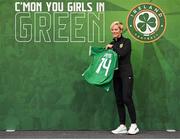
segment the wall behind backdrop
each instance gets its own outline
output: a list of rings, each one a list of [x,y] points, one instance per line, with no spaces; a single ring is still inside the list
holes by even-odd
[[[105,38],[104,42],[98,42],[97,36],[93,42],[84,41],[86,42],[56,42],[52,41],[48,42],[41,40],[41,42],[34,42],[35,35],[32,35],[32,41],[26,42],[18,42],[15,38],[15,29],[17,21],[15,19],[16,12],[14,7],[17,0],[0,0],[0,130],[10,129],[23,130],[109,130],[118,126],[118,118],[113,88],[108,94],[101,88],[90,85],[85,82],[81,75],[88,66],[91,60],[88,54],[89,45],[96,45],[104,47],[112,39],[109,27],[111,23],[116,20],[120,20],[125,24],[128,13],[134,6],[143,2],[151,2],[161,7],[166,16],[167,25],[165,34],[158,40],[152,43],[142,43],[132,38],[125,27],[124,36],[130,38],[132,42],[132,62],[134,70],[134,86],[133,95],[137,113],[137,121],[140,129],[149,130],[156,130],[175,129],[180,130],[180,121],[179,117],[180,113],[180,77],[179,73],[180,69],[180,32],[178,19],[180,19],[180,0],[175,0],[171,1],[167,0],[104,0],[105,4],[104,22],[105,26],[104,32]],[[79,33],[87,38],[87,14],[85,18],[80,20],[84,28]],[[30,17],[26,19],[28,23],[32,23],[33,28],[38,21],[34,17],[34,13],[30,12]],[[71,24],[69,18],[65,19],[67,27]],[[68,27],[64,33],[69,34],[70,30]],[[53,37],[53,28],[50,31],[50,37]],[[49,14],[53,15],[53,11]],[[51,19],[47,21],[47,25]]]

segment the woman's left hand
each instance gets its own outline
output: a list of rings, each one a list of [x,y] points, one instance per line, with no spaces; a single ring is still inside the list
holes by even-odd
[[[106,49],[110,48],[110,49],[114,46],[110,44],[108,44],[107,46],[106,44]]]

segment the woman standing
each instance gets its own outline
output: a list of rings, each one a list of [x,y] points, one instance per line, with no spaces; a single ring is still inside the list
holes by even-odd
[[[112,49],[117,53],[118,57],[118,70],[115,71],[113,79],[113,84],[116,100],[118,111],[119,116],[120,124],[117,129],[111,131],[115,134],[125,133],[132,134],[136,134],[140,131],[139,130],[136,123],[136,114],[134,105],[132,97],[133,83],[133,72],[130,57],[131,59],[131,43],[130,39],[122,37],[123,28],[123,24],[118,21],[116,21],[111,24],[110,28],[113,36],[113,41],[105,47],[107,48],[105,49]],[[126,120],[126,114],[125,107],[126,105],[131,121],[131,125],[128,131],[125,124]]]

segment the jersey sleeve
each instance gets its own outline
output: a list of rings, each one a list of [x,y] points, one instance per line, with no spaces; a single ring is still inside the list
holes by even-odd
[[[115,70],[119,69],[118,68],[118,56],[115,52],[114,57],[115,62],[114,69]]]
[[[90,46],[89,49],[89,56],[93,56],[104,51],[105,49],[105,48],[93,46]]]
[[[116,61],[115,70],[119,69],[118,68],[118,58],[116,58]]]

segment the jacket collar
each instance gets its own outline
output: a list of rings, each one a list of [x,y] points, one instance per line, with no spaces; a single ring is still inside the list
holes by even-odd
[[[121,37],[117,38],[113,38],[114,41],[119,41],[123,39],[124,38],[121,34]]]

